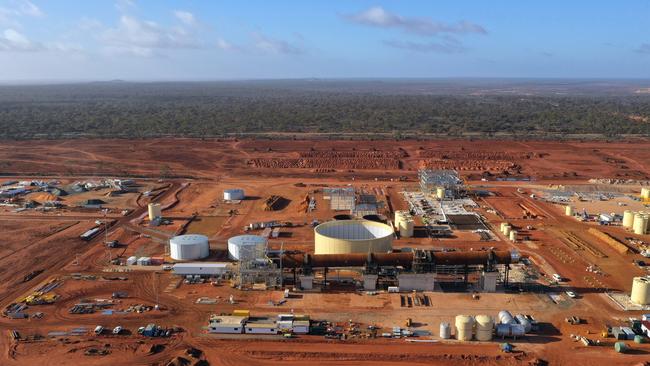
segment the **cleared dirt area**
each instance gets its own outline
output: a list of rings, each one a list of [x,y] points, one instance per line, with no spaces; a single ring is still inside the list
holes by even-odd
[[[577,364],[628,365],[648,360],[650,345],[627,342],[634,351],[620,355],[613,350],[614,339],[600,336],[602,329],[642,315],[643,311],[623,311],[607,298],[605,290],[630,291],[632,277],[647,273],[632,262],[642,257],[634,252],[622,254],[588,230],[595,228],[623,242],[629,237],[650,242],[649,235],[636,236],[617,225],[606,227],[564,216],[563,206],[530,196],[558,186],[600,190],[609,188],[627,196],[639,195],[639,181],[650,178],[650,141],[605,143],[526,141],[429,141],[221,140],[158,139],[154,140],[87,140],[8,142],[0,146],[1,172],[8,180],[46,176],[68,185],[78,180],[133,176],[140,186],[139,192],[110,195],[107,189],[60,197],[70,207],[53,211],[21,211],[9,206],[0,208],[0,229],[5,235],[0,244],[0,295],[3,308],[53,280],[60,284],[54,289],[55,303],[30,306],[29,312],[43,314],[27,319],[0,318],[0,328],[19,331],[22,340],[14,340],[5,330],[0,337],[0,365],[54,364],[59,365],[214,365],[335,364],[358,365],[553,365]],[[489,241],[473,230],[456,230],[448,237],[419,236],[394,240],[393,248],[440,249],[471,251],[486,249],[517,250],[534,264],[541,284],[550,285],[553,272],[566,278],[555,301],[546,293],[524,292],[479,293],[448,291],[427,292],[431,306],[402,306],[400,294],[358,292],[345,284],[322,291],[301,292],[281,304],[283,290],[243,291],[223,283],[189,284],[157,265],[147,267],[110,264],[111,260],[138,256],[161,257],[169,264],[167,240],[178,233],[200,233],[210,237],[210,260],[227,261],[227,238],[245,233],[262,234],[262,229],[246,229],[251,223],[274,221],[285,223],[278,238],[269,238],[269,248],[313,252],[313,223],[326,221],[343,212],[333,210],[323,194],[323,187],[353,187],[359,192],[372,195],[383,204],[379,212],[391,220],[395,210],[409,209],[402,192],[418,190],[417,169],[424,166],[457,169],[470,187],[491,192],[490,196],[474,199],[480,207],[469,209],[482,215],[494,235]],[[380,334],[411,319],[413,329],[430,334],[431,343],[407,342],[403,339],[369,339],[358,337],[342,341],[307,335],[288,340],[276,335],[209,335],[205,329],[210,314],[228,314],[237,309],[247,309],[259,317],[293,312],[344,325],[349,321],[378,327]],[[467,343],[437,338],[440,322],[452,322],[457,314],[489,314],[494,316],[503,309],[532,315],[540,321],[540,332],[516,340],[505,339],[516,347],[511,355],[499,351],[500,340]],[[620,213],[625,209],[644,209],[642,202],[620,197],[606,201],[571,201],[577,210]],[[90,199],[104,199],[112,223],[107,233],[85,242],[78,236],[104,217],[100,210],[71,207]],[[145,338],[135,330],[150,323],[181,330],[167,338]],[[161,203],[164,222],[152,226],[145,212],[148,202]],[[243,188],[247,199],[234,202],[223,201],[224,189]],[[508,222],[519,232],[515,244],[498,231],[501,222]],[[329,279],[360,279],[358,270],[331,271]],[[586,347],[570,338],[573,333],[601,341],[601,346]],[[589,178],[630,180],[627,185],[590,184]],[[92,313],[71,313],[76,304],[101,303]],[[563,320],[575,314],[587,321],[573,326]],[[28,194],[29,199],[47,201],[53,198],[40,192]],[[100,323],[108,330],[100,336],[91,333]],[[128,330],[120,335],[109,334],[118,325]],[[416,231],[424,232],[423,220],[416,217]],[[116,248],[107,248],[104,239],[119,241]],[[578,292],[578,298],[567,297],[565,290]],[[31,279],[23,282],[25,275],[42,270]],[[269,208],[265,203],[270,198],[279,203]],[[586,271],[589,266],[599,267],[600,273]],[[199,298],[211,299],[209,304],[196,303]],[[111,300],[115,292],[127,295]],[[307,209],[312,198],[316,209]]]

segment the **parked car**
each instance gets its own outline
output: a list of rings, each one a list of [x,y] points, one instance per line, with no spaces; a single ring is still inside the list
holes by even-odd
[[[569,296],[571,298],[577,298],[577,294],[575,292],[571,291],[566,291],[567,296]]]
[[[113,329],[112,333],[116,335],[118,335],[122,332],[123,328],[121,326],[117,326]]]

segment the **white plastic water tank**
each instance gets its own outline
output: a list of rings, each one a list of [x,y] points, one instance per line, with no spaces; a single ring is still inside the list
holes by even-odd
[[[228,251],[230,259],[242,261],[253,260],[263,258],[266,250],[267,239],[261,236],[253,235],[241,235],[233,237],[228,240]]]
[[[451,329],[450,324],[446,322],[442,322],[441,324],[440,322],[440,338],[445,339],[450,339],[451,337]]]
[[[223,199],[228,201],[235,200],[243,200],[245,197],[244,190],[242,189],[226,189],[228,190],[224,190],[224,194]]]
[[[189,234],[187,235],[182,235],[174,237],[170,239],[170,255],[172,259],[179,260],[192,260],[201,259],[209,256],[209,244],[207,236],[198,234]]]

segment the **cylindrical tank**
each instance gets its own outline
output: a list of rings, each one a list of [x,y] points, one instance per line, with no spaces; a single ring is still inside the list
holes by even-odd
[[[616,342],[614,345],[614,349],[617,351],[615,352],[624,353],[628,350],[628,345],[623,342]]]
[[[634,219],[634,215],[635,213],[629,210],[625,210],[623,215],[622,226],[626,228],[630,228],[630,230],[633,226]]]
[[[184,235],[176,236],[170,239],[170,258],[177,260],[192,260],[201,259],[209,256],[209,246],[208,237],[204,235],[194,234]]]
[[[643,199],[650,199],[650,188],[647,188],[643,187],[642,189],[641,187],[641,192],[640,197]]]
[[[400,233],[400,236],[403,237],[408,238],[413,237],[414,233],[414,221],[411,219],[406,219],[401,222],[399,229]]]
[[[224,194],[223,196],[224,200],[230,201],[233,200],[243,200],[245,197],[244,190],[242,189],[226,189],[228,190],[224,190]]]
[[[371,252],[378,253],[391,251],[394,232],[393,228],[385,224],[366,220],[344,220],[342,221],[331,221],[320,224],[314,228],[315,238],[314,243],[314,250],[315,254],[330,254],[367,253]]]
[[[150,221],[152,221],[156,219],[157,218],[162,217],[162,213],[161,215],[162,210],[161,205],[158,203],[149,203],[148,206],[148,216]]]
[[[524,330],[527,334],[528,333],[530,332],[532,328],[532,324],[531,323],[525,316],[521,314],[517,314],[515,317],[516,321],[523,326],[524,326]]]
[[[565,215],[568,216],[572,216],[573,214],[573,210],[572,206],[568,205],[565,208]]]
[[[641,305],[646,305],[650,304],[650,279],[647,277],[634,277],[633,280],[631,295],[631,301],[636,304]]]
[[[497,336],[502,337],[519,337],[525,335],[525,329],[523,325],[519,324],[498,324],[496,327],[496,332]]]
[[[645,227],[643,227],[647,224],[645,222],[644,215],[639,212],[634,215],[633,228],[633,232],[638,235],[642,235],[645,234]]]
[[[515,242],[516,242],[517,238],[517,231],[515,230],[511,230],[509,234],[509,237],[510,241]]]
[[[474,320],[472,316],[464,315],[459,315],[455,317],[456,338],[461,341],[471,341],[473,334],[473,330]]]
[[[639,344],[644,343],[644,338],[640,335],[635,335],[634,340],[634,342]]]
[[[498,317],[497,318],[499,323],[502,324],[515,324],[517,323],[510,312],[506,310],[503,310],[498,313]]]
[[[450,339],[451,337],[451,329],[450,324],[446,322],[442,322],[441,324],[440,322],[440,338],[445,339]]]
[[[476,327],[476,339],[479,341],[489,341],[492,339],[494,326],[494,321],[492,317],[487,315],[478,315],[475,317]]]
[[[266,250],[267,239],[261,236],[253,235],[242,235],[238,236],[232,237],[228,240],[228,251],[230,259],[241,261],[248,261],[263,258]]]
[[[650,221],[650,215],[646,213],[642,216],[643,218],[643,230],[644,234],[647,233],[648,233],[648,228]]]
[[[509,236],[510,232],[512,229],[512,227],[508,225],[509,226],[505,226],[503,232],[504,235]]]
[[[500,231],[503,232],[504,232],[504,227],[508,225],[508,223],[504,222],[503,221],[500,225]]]
[[[445,188],[443,187],[438,187],[436,190],[436,197],[439,199],[444,199],[445,197]]]

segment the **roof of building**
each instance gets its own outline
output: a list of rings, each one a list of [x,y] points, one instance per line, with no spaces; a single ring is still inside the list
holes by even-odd
[[[276,328],[277,326],[277,324],[272,322],[258,323],[253,323],[247,322],[246,325],[247,328]]]
[[[217,324],[222,326],[237,325],[242,325],[247,319],[247,317],[243,316],[223,316],[211,315],[209,323],[212,325]]]
[[[230,263],[224,262],[191,262],[187,263],[176,263],[173,268],[224,268],[224,269],[229,267]]]

